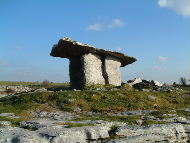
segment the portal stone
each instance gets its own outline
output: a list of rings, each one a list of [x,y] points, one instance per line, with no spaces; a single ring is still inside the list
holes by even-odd
[[[84,85],[84,81],[83,76],[84,78],[82,63],[81,64],[81,59],[80,57],[78,58],[70,58],[69,61],[70,59],[69,69],[70,79],[71,87],[76,89],[80,88],[79,89],[83,87]]]
[[[121,84],[121,78],[120,69],[121,63],[119,59],[114,57],[108,56],[105,58],[104,67],[106,81],[108,82],[108,84],[116,85],[114,86],[120,86]]]
[[[81,60],[82,60],[84,75],[84,85],[87,86],[85,85],[100,84],[105,84],[105,81],[103,75],[102,66],[101,57],[96,54],[88,53],[90,54],[85,54],[83,55]]]

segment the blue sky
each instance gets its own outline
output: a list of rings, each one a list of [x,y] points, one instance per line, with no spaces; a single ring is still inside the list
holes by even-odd
[[[0,0],[0,80],[9,81],[41,81],[45,79],[55,82],[62,82],[69,81],[69,68],[68,70],[69,61],[66,59],[57,58],[49,56],[53,44],[57,43],[60,38],[64,37],[68,37],[81,42],[93,45],[97,47],[126,53],[127,55],[136,57],[138,61],[121,69],[122,73],[122,77],[124,81],[138,77],[149,80],[154,79],[162,82],[171,83],[178,80],[181,76],[189,78],[189,64],[190,30],[189,26],[190,6],[189,0],[100,0],[13,0]]]

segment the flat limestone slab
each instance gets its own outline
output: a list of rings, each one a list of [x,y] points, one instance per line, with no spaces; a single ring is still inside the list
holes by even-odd
[[[58,44],[56,44],[54,45],[50,54],[51,56],[65,58],[72,58],[81,57],[82,55],[90,53],[97,54],[102,57],[111,56],[115,57],[119,59],[121,63],[121,67],[123,67],[129,64],[131,64],[136,61],[136,58],[132,57],[129,56],[122,53],[117,52],[113,51],[111,51],[103,49],[98,49],[93,46],[86,44],[81,43],[70,39],[70,38],[65,37],[65,38],[59,40]]]
[[[105,80],[103,76],[102,70],[102,66],[101,57],[95,54],[94,54],[88,53],[90,54],[86,54],[82,56],[82,61],[84,73],[84,81],[85,85],[98,84],[105,84]]]
[[[120,86],[121,84],[121,77],[120,68],[121,64],[119,60],[119,59],[109,56],[108,55],[105,59],[104,65],[104,69],[106,77],[106,79],[109,85],[110,84],[117,86]]]

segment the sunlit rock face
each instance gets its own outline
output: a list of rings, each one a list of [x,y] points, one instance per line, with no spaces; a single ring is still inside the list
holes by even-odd
[[[103,76],[102,65],[101,57],[96,54],[94,54],[88,53],[90,54],[86,54],[82,56],[82,60],[84,76],[84,84],[87,86],[93,84],[105,84],[105,80]]]
[[[126,55],[122,53],[107,50],[103,49],[98,49],[90,45],[81,43],[70,39],[71,38],[64,38],[59,40],[58,44],[54,45],[50,54],[51,56],[55,57],[68,58],[70,61],[69,67],[70,75],[70,81],[72,88],[80,89],[90,85],[97,84],[111,84],[116,86],[120,86],[121,84],[121,80],[120,67],[123,67],[136,61],[136,59],[132,57]]]
[[[121,77],[120,68],[121,64],[120,60],[114,57],[108,56],[105,59],[104,65],[105,71],[104,69],[105,73],[104,73],[106,76],[106,80],[108,84],[117,85],[115,86],[120,86],[121,84]]]

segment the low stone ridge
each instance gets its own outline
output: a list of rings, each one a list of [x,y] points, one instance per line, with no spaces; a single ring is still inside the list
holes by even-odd
[[[152,88],[154,90],[162,92],[170,92],[175,89],[176,90],[182,90],[178,88],[177,88],[172,85],[169,85],[163,84],[155,80],[150,80],[150,81],[139,78],[134,78],[133,80],[129,80],[127,81],[130,86],[136,89],[144,91],[148,91],[147,92],[151,90],[148,90]],[[154,96],[153,98],[151,97],[149,98],[152,98],[153,100]]]
[[[50,54],[51,56],[65,58],[74,58],[79,57],[85,54],[92,53],[97,54],[104,57],[108,56],[112,56],[117,58],[119,59],[121,63],[121,67],[123,67],[129,64],[131,64],[136,61],[137,61],[137,59],[133,57],[128,56],[122,53],[117,52],[103,49],[98,49],[93,46],[86,44],[81,43],[70,39],[70,38],[65,37],[65,38],[59,40],[58,44],[56,44],[54,45]]]
[[[11,90],[18,93],[24,92],[28,92],[34,89],[29,88],[31,87],[21,85],[15,86],[11,85],[13,86],[10,85],[6,86],[8,85],[3,85],[1,86],[0,87],[0,91],[6,92],[4,91],[9,90]]]

